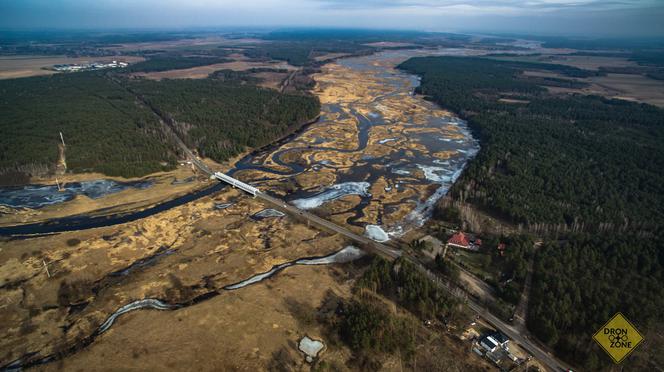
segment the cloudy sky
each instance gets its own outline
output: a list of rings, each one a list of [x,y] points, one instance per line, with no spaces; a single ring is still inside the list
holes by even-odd
[[[518,32],[537,34],[556,34],[602,36],[664,36],[664,0],[0,0],[0,29],[29,28],[161,28],[255,26],[273,27],[277,26],[391,28],[443,31]]]

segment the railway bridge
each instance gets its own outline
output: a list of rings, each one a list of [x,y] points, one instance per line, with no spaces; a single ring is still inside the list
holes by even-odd
[[[259,189],[248,184],[238,180],[225,174],[221,172],[215,172],[210,178],[215,178],[229,184],[233,187],[236,187],[250,194],[255,198],[259,192],[260,193]]]
[[[337,233],[359,244],[364,250],[390,260],[394,260],[400,257],[412,263],[417,270],[431,280],[433,284],[463,301],[475,312],[520,345],[549,368],[556,371],[569,369],[566,365],[538,346],[519,330],[490,313],[485,306],[468,297],[465,292],[457,290],[456,286],[427,269],[425,265],[415,256],[406,253],[401,250],[373,240],[355,233],[344,227],[293,206],[278,198],[271,196],[248,184],[233,178],[220,172],[214,172],[212,177],[234,186],[291,215],[323,228]]]

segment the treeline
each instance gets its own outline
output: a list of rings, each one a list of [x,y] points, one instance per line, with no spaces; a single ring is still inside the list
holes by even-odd
[[[533,82],[522,78],[520,68],[505,62],[484,59],[443,57],[410,59],[401,67],[423,76],[420,91],[438,103],[464,115],[483,147],[451,190],[453,198],[472,203],[493,214],[528,226],[531,230],[566,237],[563,241],[548,242],[536,251],[527,325],[537,337],[554,347],[560,357],[591,370],[607,368],[609,360],[591,340],[592,334],[614,314],[620,310],[643,331],[662,328],[662,288],[664,253],[661,228],[664,224],[664,175],[661,171],[664,161],[664,111],[648,105],[581,95],[556,96],[550,94]],[[506,273],[512,272],[515,283],[523,280],[528,257],[527,244],[517,243],[525,249],[517,249],[513,258],[508,245],[502,266]],[[652,370],[658,350],[645,347],[631,357],[633,369]],[[498,293],[505,300],[515,304],[519,291],[506,285]],[[525,100],[522,104],[506,104],[498,100],[504,96]],[[438,211],[438,216],[458,216],[448,208]],[[570,231],[587,231],[588,235],[570,235]]]
[[[223,161],[244,151],[249,147],[259,147],[267,144],[284,135],[317,116],[320,111],[320,104],[315,97],[299,94],[282,94],[276,91],[259,87],[226,82],[216,79],[181,79],[160,81],[142,80],[127,81],[132,90],[144,97],[149,103],[170,116],[177,122],[177,132],[187,145],[198,150],[200,155],[219,161]]]
[[[622,312],[650,342],[655,342],[655,329],[661,329],[664,324],[664,286],[664,234],[660,230],[655,236],[643,237],[636,234],[594,236],[590,235],[573,236],[562,242],[548,242],[537,251],[528,318],[528,326],[541,340],[554,347],[559,354],[589,370],[598,370],[608,368],[611,362],[601,349],[591,340],[592,335],[617,312]],[[634,370],[655,370],[663,368],[661,364],[657,367],[648,357],[637,352],[624,367]]]
[[[363,370],[380,370],[381,366],[379,355],[383,353],[393,353],[397,351],[406,359],[410,358],[415,351],[415,335],[419,325],[410,318],[393,314],[385,302],[377,299],[367,298],[362,298],[349,301],[342,306],[343,316],[339,323],[339,329],[340,338],[354,351],[356,362]]]
[[[0,125],[3,135],[0,139],[0,171],[3,183],[11,183],[16,180],[25,181],[25,176],[52,172],[58,159],[59,133],[63,134],[66,145],[65,152],[68,169],[77,172],[99,172],[115,176],[132,177],[170,168],[175,164],[175,154],[166,142],[159,123],[149,110],[136,104],[135,98],[97,72],[83,72],[74,74],[60,74],[51,76],[6,80],[0,81],[0,110],[2,114]]]
[[[353,54],[360,53],[370,53],[376,49],[353,41],[325,40],[309,40],[299,41],[279,40],[264,44],[260,44],[253,48],[246,49],[244,53],[247,57],[255,59],[272,59],[285,61],[294,66],[303,66],[313,62],[314,57],[328,53],[349,53]]]
[[[482,249],[489,254],[490,259],[484,270],[494,271],[496,280],[489,280],[489,284],[496,288],[498,296],[510,306],[516,307],[520,300],[523,289],[528,272],[528,263],[533,254],[533,241],[531,237],[523,235],[515,235],[515,236],[491,237],[483,241]],[[497,249],[500,243],[504,244],[504,250]]]
[[[461,305],[456,298],[452,297],[436,286],[422,274],[407,260],[401,259],[391,262],[375,257],[372,263],[357,284],[359,288],[369,289],[391,299],[424,320],[455,321],[464,316],[460,313]]]
[[[664,224],[664,173],[660,171],[664,165],[664,110],[648,105],[581,95],[556,96],[549,94],[534,82],[519,77],[522,68],[527,68],[527,64],[477,58],[428,57],[409,59],[400,68],[422,76],[422,83],[418,91],[438,103],[460,114],[467,119],[476,136],[481,140],[481,150],[451,190],[454,198],[473,203],[498,216],[526,226],[536,232],[551,233],[569,231],[648,229]],[[527,104],[512,104],[499,101],[503,97],[526,100]],[[550,65],[534,64],[531,68],[543,69]]]
[[[123,70],[127,72],[155,72],[179,69],[184,69],[220,63],[232,62],[232,60],[221,57],[204,57],[198,56],[194,57],[180,56],[154,56],[145,61],[130,65]]]
[[[0,141],[0,181],[5,184],[24,183],[32,176],[54,173],[59,156],[60,132],[64,135],[67,170],[77,172],[98,172],[113,176],[135,177],[175,167],[178,150],[155,115],[122,85],[125,84],[146,98],[157,110],[173,117],[178,123],[178,132],[189,146],[197,149],[201,155],[221,162],[243,151],[248,147],[258,147],[269,143],[317,116],[320,110],[319,101],[314,97],[301,94],[281,94],[276,91],[253,86],[256,80],[242,74],[224,71],[209,79],[193,80],[123,80],[115,73],[89,72],[0,81],[0,109],[4,115],[0,125],[3,135]]]
[[[335,298],[328,298],[318,312],[318,320],[325,325],[328,333],[325,339],[334,344],[337,339],[349,347],[353,354],[350,362],[361,370],[380,370],[386,355],[398,354],[408,367],[414,367],[413,360],[429,361],[435,364],[457,359],[457,355],[435,355],[431,357],[424,355],[414,356],[418,352],[416,346],[421,342],[423,331],[420,321],[424,321],[428,324],[435,322],[442,324],[463,324],[469,321],[469,315],[465,314],[459,301],[438,289],[411,264],[407,260],[400,259],[394,262],[389,262],[379,257],[372,257],[371,263],[354,286],[352,299],[346,300]],[[400,311],[390,301],[394,302],[413,314]]]

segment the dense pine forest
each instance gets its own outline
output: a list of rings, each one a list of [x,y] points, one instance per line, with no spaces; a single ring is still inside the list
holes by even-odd
[[[130,72],[155,72],[178,69],[183,69],[219,63],[231,62],[232,60],[224,58],[208,56],[200,57],[166,56],[161,56],[154,56],[145,61],[130,65],[124,70]]]
[[[400,67],[423,77],[419,93],[463,116],[481,141],[481,150],[451,191],[454,198],[474,204],[495,215],[524,225],[548,239],[536,252],[527,326],[538,338],[554,348],[562,358],[590,370],[604,369],[610,365],[610,360],[591,340],[592,334],[614,314],[620,310],[643,331],[650,335],[651,342],[635,353],[630,368],[648,370],[663,363],[657,350],[662,348],[661,337],[655,336],[664,326],[663,312],[664,300],[661,284],[664,279],[664,251],[662,229],[664,222],[664,148],[664,110],[648,105],[581,95],[552,95],[540,86],[541,80],[524,78],[521,70],[553,70],[550,65],[519,63],[477,58],[433,57],[410,59]],[[562,73],[568,76],[579,75],[572,69]]]
[[[651,229],[664,224],[664,148],[660,145],[664,139],[664,110],[652,106],[592,96],[553,96],[534,82],[521,77],[520,72],[523,68],[547,70],[551,65],[507,62],[476,58],[430,57],[412,59],[402,64],[401,68],[421,75],[423,79],[419,92],[466,118],[482,144],[482,149],[452,190],[453,196],[476,204],[499,216],[527,226],[536,231],[599,230],[636,228]],[[520,101],[504,102],[501,98],[515,99]]]
[[[350,300],[341,301],[333,314],[321,317],[321,323],[327,327],[329,340],[337,337],[353,351],[353,364],[365,371],[381,371],[383,355],[387,354],[394,355],[398,353],[405,363],[428,370],[426,360],[432,362],[431,368],[435,368],[443,360],[454,368],[460,368],[457,355],[453,353],[437,355],[430,359],[422,352],[418,352],[418,346],[424,342],[418,339],[424,334],[420,328],[423,322],[448,325],[456,327],[469,322],[470,318],[462,303],[437,287],[408,261],[401,259],[389,262],[379,257],[372,257],[371,262],[353,288],[354,295]],[[407,310],[408,315],[395,311],[397,307],[389,306],[392,301]],[[419,354],[420,364],[413,365],[413,361],[417,358],[415,354]],[[325,305],[318,313],[324,313]]]
[[[95,72],[90,72],[0,81],[0,110],[2,114],[0,125],[3,135],[0,139],[0,172],[3,176],[3,182],[10,183],[24,174],[42,174],[53,170],[58,159],[60,139],[59,132],[63,134],[66,144],[65,155],[68,169],[78,172],[96,171],[115,176],[138,176],[172,167],[175,161],[175,154],[166,141],[158,121],[148,109],[137,104],[135,98],[121,87]]]
[[[320,110],[318,100],[311,96],[300,94],[284,94],[268,89],[215,79],[185,80],[166,80],[158,81],[142,80],[130,82],[131,89],[139,94],[151,104],[175,119],[178,133],[189,146],[198,150],[201,155],[219,161],[223,161],[243,151],[248,147],[259,147],[269,143],[317,116]]]
[[[661,349],[664,345],[658,333],[664,328],[662,309],[664,305],[664,252],[663,235],[661,231],[657,236],[641,237],[636,234],[612,235],[575,235],[561,242],[550,242],[542,246],[537,252],[528,318],[528,327],[543,341],[554,346],[559,353],[577,364],[590,370],[603,369],[612,364],[591,338],[592,334],[617,312],[622,312],[643,334],[649,342],[625,366],[637,370],[655,370],[654,365],[661,365],[664,360],[660,354],[646,351]]]
[[[0,180],[5,184],[28,182],[29,176],[44,175],[54,172],[59,159],[60,131],[64,136],[66,144],[64,151],[68,172],[99,172],[113,176],[134,177],[172,168],[176,163],[178,150],[151,109],[142,104],[135,94],[141,94],[160,112],[174,118],[178,123],[179,134],[202,155],[222,161],[243,151],[248,147],[262,146],[269,143],[317,116],[319,112],[318,99],[302,94],[284,94],[249,84],[247,79],[241,79],[234,76],[216,75],[208,79],[192,80],[183,79],[155,81],[128,79],[115,72],[87,72],[0,81],[0,110],[4,113],[0,125],[3,135],[0,141]],[[183,65],[177,60],[147,66],[149,70]]]

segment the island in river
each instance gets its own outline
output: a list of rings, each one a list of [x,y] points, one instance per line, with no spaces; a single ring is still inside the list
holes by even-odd
[[[396,65],[413,55],[420,55],[423,51],[391,51],[368,56],[344,59],[324,66],[322,73],[315,75],[317,83],[314,91],[322,103],[321,119],[302,133],[281,144],[243,157],[228,173],[259,186],[263,190],[282,197],[303,209],[314,209],[339,223],[354,226],[376,240],[385,240],[390,236],[399,236],[411,228],[420,226],[429,217],[435,201],[445,194],[467,162],[478,151],[478,144],[472,137],[465,123],[448,112],[441,110],[433,104],[413,95],[419,79],[394,69]],[[123,213],[122,218],[89,220],[84,217],[64,219],[60,224],[51,221],[48,228],[41,225],[16,229],[4,228],[5,233],[43,233],[70,229],[95,227],[132,220],[131,214]],[[25,205],[11,205],[15,207],[32,207],[35,199],[43,203],[37,207],[69,200],[52,187],[48,187],[49,197],[36,197],[32,195],[43,194],[44,186],[8,190],[6,194],[11,201],[26,200]],[[162,212],[164,208],[151,208],[154,213]],[[168,205],[180,205],[177,201]]]
[[[7,331],[0,344],[0,365],[41,365],[45,370],[88,368],[103,359],[105,366],[121,367],[129,360],[140,369],[185,369],[192,364],[238,369],[268,366],[290,341],[307,337],[324,340],[324,329],[315,322],[302,322],[298,308],[319,308],[331,296],[349,298],[356,271],[350,264],[295,265],[272,276],[263,274],[303,258],[329,256],[348,244],[342,237],[315,229],[265,209],[270,207],[227,187],[216,193],[126,223],[32,238],[5,241],[0,252],[0,277],[5,305],[0,310],[0,326]],[[381,240],[395,237],[423,223],[436,199],[442,196],[478,148],[463,121],[412,94],[418,79],[392,68],[415,52],[398,51],[342,60],[325,66],[318,76],[315,90],[323,106],[322,119],[286,142],[240,159],[230,173],[290,202]],[[326,350],[325,359],[344,362],[351,353],[344,345]],[[264,282],[224,292],[225,288],[247,280]],[[440,345],[451,349],[461,347],[446,339]],[[158,310],[124,311],[144,306]],[[98,330],[111,318],[112,326]],[[295,354],[296,363],[306,363]],[[394,357],[387,364],[400,362]]]

